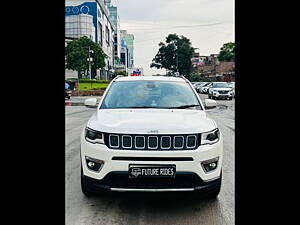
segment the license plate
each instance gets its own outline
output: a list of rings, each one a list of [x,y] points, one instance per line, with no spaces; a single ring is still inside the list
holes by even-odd
[[[175,177],[176,171],[176,165],[129,165],[129,178],[133,178],[152,177]]]

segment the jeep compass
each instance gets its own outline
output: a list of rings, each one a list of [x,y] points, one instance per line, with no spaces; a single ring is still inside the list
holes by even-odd
[[[112,80],[98,104],[96,98],[87,99],[84,104],[88,107],[97,107],[96,111],[88,121],[81,134],[81,185],[83,193],[88,196],[104,191],[127,192],[194,192],[202,196],[207,195],[213,197],[217,196],[221,187],[221,170],[223,146],[221,133],[215,121],[206,114],[205,107],[216,107],[216,101],[208,99],[203,104],[199,96],[189,81],[182,77],[146,76],[138,77],[118,77]]]

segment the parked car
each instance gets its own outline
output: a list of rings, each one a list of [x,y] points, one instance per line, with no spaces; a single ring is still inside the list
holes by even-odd
[[[197,83],[194,87],[197,92],[199,93],[200,92],[200,88],[207,82],[197,82]]]
[[[210,82],[206,83],[205,85],[200,88],[200,93],[205,94],[209,93],[208,92],[208,90],[212,85],[212,83]]]
[[[189,81],[182,77],[144,76],[142,77],[117,77],[110,83],[98,105],[96,98],[87,99],[84,104],[89,107],[97,107],[96,111],[89,120],[81,135],[81,187],[84,195],[90,196],[103,190],[122,192],[148,192],[193,191],[202,196],[206,194],[211,197],[215,197],[219,194],[221,186],[223,150],[223,140],[222,135],[215,121],[206,115],[205,107],[216,107],[216,100],[205,99],[205,106]]]
[[[195,89],[196,87],[197,86],[203,82],[191,82],[192,85]]]
[[[234,98],[235,96],[235,82],[231,82],[227,84],[232,88],[233,96]]]
[[[233,96],[232,88],[229,86],[227,82],[213,82],[211,87],[209,89],[208,95],[209,99],[217,99],[219,98],[228,99],[232,100]]]

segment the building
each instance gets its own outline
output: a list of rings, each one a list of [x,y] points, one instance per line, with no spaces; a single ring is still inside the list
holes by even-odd
[[[66,38],[79,38],[85,36],[89,37],[92,40],[100,45],[107,56],[105,60],[106,65],[103,70],[92,71],[92,77],[95,78],[108,80],[111,76],[113,71],[114,51],[114,27],[111,22],[109,18],[109,11],[107,7],[102,0],[66,0],[65,15],[66,15],[65,26],[65,32]]]
[[[123,66],[119,65],[122,63],[120,61],[121,57],[121,36],[120,19],[118,13],[118,9],[117,7],[112,5],[111,2],[111,0],[105,0],[105,3],[109,11],[109,18],[114,28],[114,67],[117,69]]]
[[[209,56],[199,56],[200,63],[194,67],[194,71],[198,73],[202,74],[208,77],[221,76],[229,76],[234,77],[235,71],[235,62],[220,62],[218,59],[218,54],[212,54]]]
[[[126,30],[121,30],[121,39],[125,41],[126,43],[126,44],[128,51],[128,56],[127,61],[128,59],[127,65],[128,63],[128,68],[133,68],[134,66],[134,35],[132,34],[128,34]]]

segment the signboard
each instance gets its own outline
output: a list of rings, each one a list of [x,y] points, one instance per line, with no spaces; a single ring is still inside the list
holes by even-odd
[[[134,68],[132,69],[128,69],[128,76],[143,76],[143,68]]]

